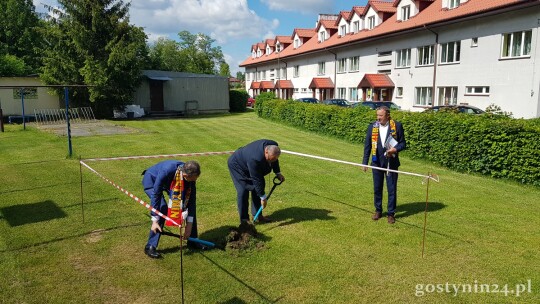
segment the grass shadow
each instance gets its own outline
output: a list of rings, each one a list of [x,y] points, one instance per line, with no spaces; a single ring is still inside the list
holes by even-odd
[[[335,220],[336,218],[329,215],[332,211],[331,210],[323,209],[306,208],[298,207],[291,207],[289,208],[281,209],[271,214],[273,220],[281,222],[278,226],[279,227],[285,226],[293,224],[304,221],[325,220]]]
[[[4,218],[11,227],[21,226],[27,224],[49,221],[53,219],[57,219],[67,217],[67,214],[51,200],[46,201],[19,205],[15,205],[2,208],[0,210]]]
[[[340,201],[337,200],[330,197],[324,196],[310,191],[306,191],[306,193],[322,198],[330,201],[344,205],[370,214],[374,212],[372,210],[368,210],[357,206]]]
[[[399,203],[397,207],[396,217],[403,218],[424,212],[426,207],[426,202],[410,202],[412,203],[407,203],[399,205]],[[428,202],[428,212],[432,212],[440,210],[446,207],[446,205],[442,203],[438,202]]]

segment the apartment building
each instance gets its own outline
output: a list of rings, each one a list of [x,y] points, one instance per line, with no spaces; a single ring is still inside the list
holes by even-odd
[[[350,101],[381,100],[393,101],[406,110],[421,111],[428,107],[447,104],[467,104],[482,108],[495,104],[505,111],[512,112],[516,118],[540,118],[540,76],[538,31],[540,24],[540,0],[396,0],[392,1],[369,1],[366,6],[355,6],[349,11],[320,15],[313,29],[295,29],[290,36],[280,36],[252,45],[251,54],[240,66],[246,69],[246,89],[253,96],[270,90],[282,99],[314,97],[320,100],[331,98],[344,98]]]

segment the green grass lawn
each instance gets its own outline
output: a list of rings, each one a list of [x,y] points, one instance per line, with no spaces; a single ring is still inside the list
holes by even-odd
[[[536,210],[540,189],[485,177],[453,172],[423,161],[410,159],[403,153],[401,170],[423,174],[431,172],[440,175],[440,183],[430,182],[425,253],[421,257],[426,189],[420,177],[399,176],[397,223],[390,226],[385,220],[372,221],[373,201],[371,173],[364,173],[359,167],[285,154],[280,159],[282,171],[287,180],[275,190],[265,213],[277,221],[256,226],[265,242],[264,249],[240,252],[216,250],[201,252],[183,251],[185,303],[540,303],[540,263],[538,259],[540,235],[540,218]],[[133,134],[73,138],[74,159],[67,159],[67,139],[31,128],[8,125],[0,137],[0,302],[8,303],[181,303],[180,254],[178,240],[163,236],[159,247],[165,258],[161,260],[148,259],[143,252],[150,224],[147,210],[87,169],[83,167],[84,223],[82,218],[79,156],[84,158],[166,154],[233,150],[256,139],[269,138],[278,141],[282,149],[354,162],[361,162],[362,147],[332,138],[320,136],[257,118],[254,113],[203,118],[120,122],[124,126],[141,130]],[[202,174],[198,182],[198,215],[200,238],[213,241],[223,239],[231,227],[239,225],[236,207],[236,194],[226,166],[227,155],[190,157],[202,164]],[[91,167],[146,201],[146,196],[140,186],[141,172],[159,159],[88,162]],[[452,284],[469,284],[472,290],[454,292]],[[518,298],[513,292],[518,284],[527,284]],[[498,285],[500,292],[485,292],[488,283],[491,291]]]

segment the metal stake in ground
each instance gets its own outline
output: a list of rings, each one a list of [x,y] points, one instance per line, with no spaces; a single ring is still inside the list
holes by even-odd
[[[181,264],[181,286],[182,300],[182,304],[184,304],[184,289],[183,270],[183,247],[182,230],[183,222],[182,225],[179,226],[180,246]]]
[[[266,199],[268,201],[270,197],[274,190],[277,186],[282,184],[282,182],[278,177],[277,175],[276,175],[273,180],[273,186]],[[263,206],[261,204],[261,206],[254,217],[253,222],[255,223],[258,217],[262,211],[263,210]]]

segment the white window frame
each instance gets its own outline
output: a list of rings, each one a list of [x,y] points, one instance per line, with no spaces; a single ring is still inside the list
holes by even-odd
[[[360,58],[359,56],[349,57],[349,72],[355,72],[359,71],[359,66]]]
[[[354,21],[353,24],[353,33],[358,33],[360,30],[360,21],[356,20],[358,21]]]
[[[300,67],[299,65],[295,65],[293,69],[293,77],[297,78],[298,77],[300,76]]]
[[[417,66],[428,66],[433,65],[434,57],[434,45],[429,45],[425,46],[422,46],[417,48]]]
[[[406,21],[406,20],[410,19],[410,14],[411,10],[410,9],[410,5],[406,5],[401,8],[401,19],[402,21]]]
[[[349,101],[358,101],[358,88],[354,87],[350,87],[349,90]]]
[[[441,64],[452,63],[459,63],[460,59],[461,41],[453,41],[455,42],[450,42],[441,44],[441,51],[440,62]]]
[[[396,98],[402,98],[403,96],[403,87],[397,87],[396,90]]]
[[[458,89],[458,87],[438,87],[439,94],[438,95],[437,105],[457,105]],[[447,94],[451,95],[448,98]],[[448,100],[446,99],[449,98]]]
[[[320,31],[319,34],[319,42],[324,42],[326,39],[326,31]]]
[[[346,99],[346,88],[342,87],[338,87],[337,90],[337,98]]]
[[[396,53],[396,67],[399,68],[403,68],[410,67],[411,65],[411,56],[412,52],[410,48],[409,49],[405,49],[397,50]]]
[[[368,29],[370,30],[374,28],[375,26],[375,16],[371,16],[369,17],[368,18]]]
[[[340,28],[340,36],[345,36],[347,32],[346,29],[346,25],[344,24],[345,25],[341,25]]]
[[[414,105],[417,106],[431,106],[432,104],[432,87],[415,87],[415,101]]]
[[[448,8],[451,9],[458,7],[460,4],[460,0],[447,0],[449,1],[448,4]]]
[[[466,91],[465,95],[480,96],[489,96],[490,94],[490,87],[488,86],[466,86]]]
[[[347,59],[345,58],[340,58],[342,59],[338,59],[337,64],[337,73],[343,73],[347,72]]]
[[[300,47],[301,43],[300,45],[300,39],[298,38],[297,37],[294,41],[294,47],[295,49],[299,47]]]
[[[318,71],[317,69],[318,74],[316,75],[325,75],[325,63],[324,61],[322,62],[318,62]]]
[[[532,45],[532,30],[526,30],[524,31],[509,33],[502,34],[501,59],[510,58],[530,57]]]

